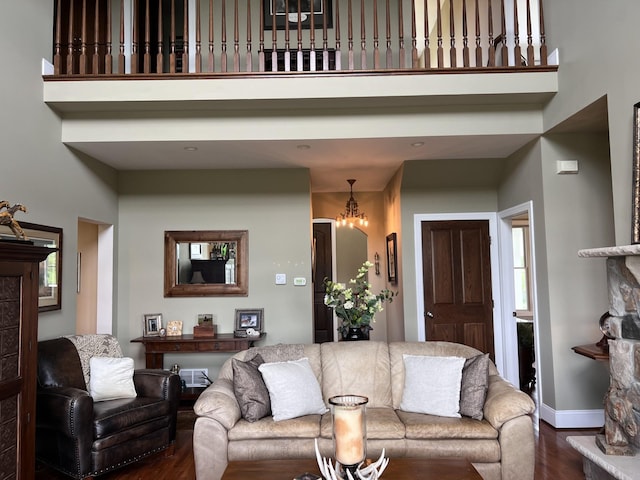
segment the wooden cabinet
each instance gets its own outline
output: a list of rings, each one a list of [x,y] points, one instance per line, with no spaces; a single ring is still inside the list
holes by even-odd
[[[52,249],[20,243],[0,242],[0,457],[0,480],[16,479],[23,480],[32,480],[35,476],[35,411],[37,360],[38,295],[39,262],[46,258]]]

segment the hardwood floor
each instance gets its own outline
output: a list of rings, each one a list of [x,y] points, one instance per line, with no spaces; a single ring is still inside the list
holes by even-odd
[[[598,429],[570,430],[557,430],[544,422],[540,422],[539,433],[537,437],[536,462],[535,480],[581,480],[585,478],[582,469],[582,458],[566,441],[566,436],[595,435]],[[178,430],[177,435],[175,454],[171,457],[165,457],[161,454],[151,457],[112,473],[99,477],[100,480],[191,480],[195,479],[195,469],[192,451],[192,430]],[[67,478],[48,469],[39,468],[35,480],[62,480]]]

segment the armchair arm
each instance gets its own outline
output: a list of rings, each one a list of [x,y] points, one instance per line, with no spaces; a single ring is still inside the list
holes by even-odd
[[[94,417],[93,408],[93,399],[85,390],[69,387],[52,387],[39,389],[37,393],[37,404],[36,421],[38,428],[44,428],[58,431],[69,437],[78,438],[86,438],[90,447],[93,436],[93,426],[90,420]]]
[[[217,421],[227,430],[232,428],[241,417],[241,413],[240,408],[234,393],[232,381],[224,378],[218,378],[215,382],[208,387],[199,397],[194,406],[194,410],[197,415],[207,417]]]
[[[179,376],[168,371],[160,369],[137,369],[134,373],[134,382],[137,395],[143,397],[170,399],[172,383],[176,383],[179,392],[180,388]],[[171,379],[172,376],[176,378]]]
[[[489,386],[484,407],[484,417],[495,429],[500,430],[503,424],[510,420],[520,416],[531,415],[535,410],[535,405],[533,401],[529,396],[517,389],[498,375],[491,375],[489,378]]]

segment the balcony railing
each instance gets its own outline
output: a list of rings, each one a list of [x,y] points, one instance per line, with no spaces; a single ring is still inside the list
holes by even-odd
[[[116,76],[136,74],[159,75],[184,74],[251,74],[255,72],[382,72],[393,73],[398,71],[437,72],[454,69],[480,71],[540,69],[548,64],[542,0],[141,0],[55,0],[53,76],[68,77]]]

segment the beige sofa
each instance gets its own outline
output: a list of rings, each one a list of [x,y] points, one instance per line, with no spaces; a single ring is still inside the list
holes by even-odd
[[[533,426],[531,416],[535,408],[532,400],[500,377],[492,362],[489,367],[489,385],[481,421],[466,417],[454,418],[399,411],[405,378],[403,355],[452,356],[470,358],[481,353],[471,347],[447,342],[400,342],[392,343],[364,341],[301,345],[278,345],[254,348],[237,354],[233,358],[247,360],[260,353],[265,362],[286,361],[307,357],[318,380],[326,405],[331,396],[342,394],[367,395],[367,456],[376,458],[384,447],[392,462],[394,457],[463,457],[471,461],[485,480],[526,480],[534,478],[535,452]],[[252,423],[243,419],[233,388],[233,369],[230,358],[223,366],[216,381],[203,392],[194,406],[196,418],[193,441],[197,480],[219,480],[229,461],[281,458],[314,458],[316,438],[323,456],[331,457],[333,452],[331,414],[312,415],[276,422],[269,416]]]

